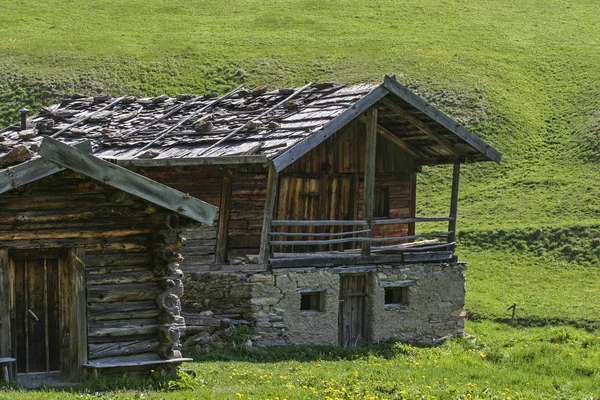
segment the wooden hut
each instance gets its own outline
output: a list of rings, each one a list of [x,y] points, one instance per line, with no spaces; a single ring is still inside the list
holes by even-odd
[[[188,336],[201,343],[229,324],[242,323],[251,325],[255,340],[267,345],[315,343],[355,346],[387,338],[430,342],[462,331],[464,294],[463,265],[454,255],[460,163],[500,160],[501,154],[458,123],[389,76],[382,83],[347,86],[329,83],[309,84],[297,89],[238,89],[222,97],[212,95],[144,98],[99,96],[95,98],[71,97],[1,132],[4,155],[0,152],[0,166],[34,155],[41,143],[58,147],[57,141],[73,145],[87,139],[92,145],[93,160],[104,160],[220,208],[214,224],[184,224],[177,231],[188,240],[181,251],[186,292],[182,298]],[[442,216],[417,216],[416,175],[423,166],[447,164],[453,167],[448,213]],[[85,255],[89,298],[96,268],[127,268],[133,261],[98,261]],[[444,223],[449,228],[434,232],[422,227],[430,223]],[[0,250],[12,247],[10,237],[1,237]],[[129,255],[129,240],[111,238],[110,243],[123,243]],[[87,320],[94,314],[94,302],[87,301]],[[16,208],[7,214],[19,219],[24,211]],[[115,281],[112,289],[117,290],[126,283]],[[133,322],[143,317],[132,311]]]
[[[0,355],[9,366],[13,377],[19,376],[24,384],[34,378],[39,382],[56,377],[73,381],[83,378],[84,369],[157,367],[164,364],[179,364],[184,361],[179,350],[179,338],[185,327],[181,315],[182,273],[177,264],[182,239],[176,230],[181,222],[212,224],[216,208],[190,196],[90,155],[89,141],[78,144],[79,149],[45,137],[37,157],[0,173]]]

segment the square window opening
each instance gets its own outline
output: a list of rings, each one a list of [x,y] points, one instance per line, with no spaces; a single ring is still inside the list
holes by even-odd
[[[320,312],[324,311],[323,303],[323,292],[310,292],[308,293],[301,293],[300,311],[304,311]]]
[[[385,292],[384,305],[391,305],[408,306],[408,289],[407,285],[402,287],[393,287],[385,288]]]

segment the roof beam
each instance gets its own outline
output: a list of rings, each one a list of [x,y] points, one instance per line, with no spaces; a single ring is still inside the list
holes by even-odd
[[[389,92],[383,85],[379,85],[352,106],[332,120],[319,130],[310,134],[309,136],[283,153],[274,160],[274,166],[277,172],[279,172],[287,167],[310,151],[364,112],[389,93]]]
[[[429,117],[443,126],[447,129],[455,134],[475,149],[486,156],[490,160],[500,163],[502,155],[483,140],[459,124],[447,115],[418,96],[389,76],[385,76],[383,86],[392,93],[427,115]]]
[[[44,158],[38,157],[13,167],[9,167],[0,171],[0,194],[1,194],[32,182],[54,174],[64,170],[64,167],[51,162]],[[91,143],[87,140],[73,145],[77,148],[86,153],[92,153]]]
[[[270,160],[268,157],[260,155],[248,155],[246,156],[231,156],[209,157],[175,158],[170,159],[166,158],[152,159],[111,159],[107,158],[106,160],[116,163],[118,165],[128,167],[148,167],[171,166],[185,166],[208,165],[226,165],[249,164],[270,164]]]
[[[383,138],[396,145],[402,149],[407,153],[416,158],[425,158],[426,156],[421,152],[403,140],[399,138],[386,128],[378,124],[377,129],[378,134],[382,136]],[[361,116],[361,122],[366,122],[366,117]]]
[[[412,124],[424,133],[430,137],[438,143],[450,151],[453,155],[459,156],[460,152],[455,148],[453,144],[441,135],[437,133],[432,131],[424,122],[420,120],[403,108],[392,101],[386,98],[380,100],[383,104],[406,121]]]
[[[41,156],[61,166],[82,174],[128,193],[175,212],[205,224],[212,224],[218,208],[191,196],[164,185],[119,166],[115,165],[75,148],[48,137],[44,137],[39,152]]]

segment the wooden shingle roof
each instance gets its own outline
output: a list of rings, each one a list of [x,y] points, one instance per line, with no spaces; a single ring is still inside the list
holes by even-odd
[[[446,115],[398,83],[392,78],[386,77],[383,83],[346,86],[329,83],[307,85],[301,88],[269,91],[262,87],[251,91],[240,88],[222,97],[212,95],[144,98],[99,96],[93,98],[78,96],[66,98],[59,104],[43,109],[27,121],[27,129],[23,130],[17,125],[0,130],[0,169],[2,156],[22,144],[35,153],[44,135],[70,144],[86,139],[92,142],[94,156],[124,165],[165,165],[249,163],[274,163],[276,170],[281,170],[373,106],[380,108],[378,132],[392,142],[402,147],[415,158],[417,164],[435,164],[471,161],[500,161],[500,153]]]

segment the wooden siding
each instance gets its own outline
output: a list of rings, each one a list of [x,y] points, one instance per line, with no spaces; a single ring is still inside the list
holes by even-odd
[[[158,346],[158,335],[160,310],[154,300],[163,291],[154,276],[155,263],[152,253],[153,239],[151,233],[164,222],[168,213],[146,202],[71,172],[64,172],[0,195],[0,248],[26,250],[60,248],[80,249],[81,256],[85,251],[85,269],[87,292],[87,309],[88,359],[96,361],[115,355],[128,355],[154,352]]]
[[[330,138],[280,173],[279,195],[275,219],[280,220],[363,220],[364,196],[363,176],[365,159],[365,125],[358,120]],[[406,218],[415,216],[414,196],[415,188],[413,159],[397,146],[378,135],[377,143],[375,189],[386,188],[389,195],[389,218]],[[414,224],[375,225],[373,233],[374,237],[391,237],[408,235],[414,233]],[[277,247],[275,251],[300,252],[320,250],[339,250],[359,247],[355,244],[344,243],[326,246],[297,246]],[[352,231],[353,227],[292,227],[287,229],[291,232],[301,232],[314,233]],[[286,240],[302,240],[293,235]],[[276,240],[284,240],[281,236]]]

